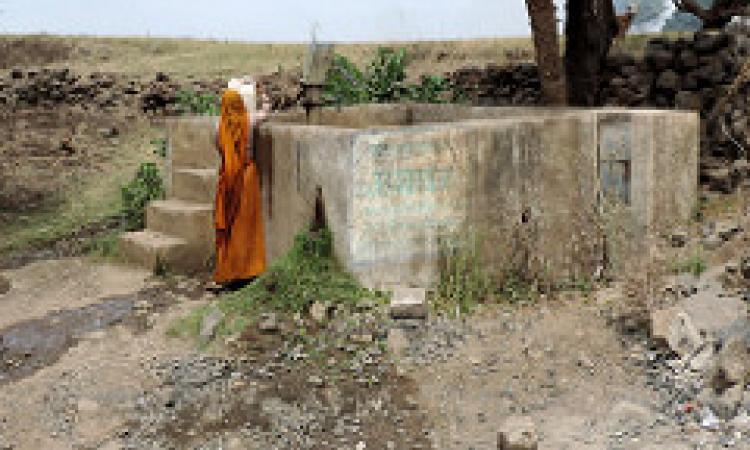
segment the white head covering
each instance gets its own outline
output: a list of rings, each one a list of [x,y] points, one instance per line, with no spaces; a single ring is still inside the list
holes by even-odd
[[[228,88],[238,91],[243,99],[246,109],[249,113],[253,113],[256,109],[256,96],[255,81],[252,76],[242,76],[244,77],[230,79],[228,83]]]

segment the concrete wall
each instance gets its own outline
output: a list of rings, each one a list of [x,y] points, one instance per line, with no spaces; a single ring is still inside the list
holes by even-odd
[[[352,185],[352,169],[351,150],[356,131],[352,130],[313,126],[302,126],[275,123],[264,126],[259,135],[258,148],[258,162],[266,223],[266,242],[268,258],[272,261],[285,254],[292,247],[294,235],[307,228],[314,218],[315,201],[319,187],[325,203],[326,218],[334,233],[334,251],[339,259],[347,262],[349,231],[347,225],[348,202]]]
[[[304,125],[308,118],[300,111],[279,115],[259,131],[258,151],[269,261],[273,261],[290,249],[295,235],[311,223],[318,189],[322,192],[328,224],[334,234],[334,249],[339,260],[367,286],[380,287],[395,284],[429,285],[438,280],[440,237],[457,233],[476,233],[482,242],[485,269],[499,279],[511,269],[535,278],[554,280],[589,277],[601,262],[603,251],[600,209],[600,164],[609,155],[626,154],[629,161],[628,204],[619,220],[628,221],[638,242],[642,236],[665,231],[688,221],[697,196],[698,142],[698,115],[671,111],[607,109],[472,108],[454,105],[372,105],[322,111],[311,120],[320,125]],[[209,142],[215,121],[186,121],[170,126],[172,149],[194,147],[195,155],[173,155],[174,159],[198,158],[202,165],[216,162],[216,153],[198,154],[196,143]]]
[[[438,236],[457,232],[460,240],[475,235],[481,243],[484,270],[499,279],[513,269],[541,278],[560,279],[590,275],[598,261],[598,245],[590,217],[595,211],[596,156],[591,118],[536,119],[524,117],[515,119],[466,121],[462,123],[418,126],[405,131],[381,132],[361,136],[355,147],[354,183],[356,187],[351,210],[351,270],[367,285],[413,284],[424,285],[438,281]],[[584,205],[592,209],[583,213]]]

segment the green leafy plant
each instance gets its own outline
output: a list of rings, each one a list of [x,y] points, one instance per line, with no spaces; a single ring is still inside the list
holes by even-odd
[[[92,238],[84,244],[83,251],[87,254],[94,257],[105,259],[105,260],[114,257],[117,253],[117,246],[120,233],[119,228],[112,231]]]
[[[673,262],[670,268],[672,272],[676,274],[685,273],[689,273],[695,276],[699,276],[707,270],[707,264],[700,254],[696,253],[691,257]]]
[[[349,105],[361,103],[385,103],[406,100],[435,103],[451,101],[462,101],[467,98],[464,92],[451,86],[449,82],[441,76],[423,75],[419,84],[409,86],[406,82],[406,70],[409,60],[405,49],[395,49],[387,47],[379,47],[375,58],[362,70],[344,56],[339,54],[334,55],[333,63],[327,74],[324,86],[324,99],[328,104]]]
[[[538,290],[534,284],[524,279],[516,273],[510,272],[504,277],[504,280],[499,289],[498,294],[502,300],[512,303],[532,301],[538,296]]]
[[[421,84],[409,87],[411,100],[427,103],[442,103],[446,102],[445,95],[451,90],[447,80],[440,76],[423,75],[421,78]]]
[[[124,229],[134,230],[143,228],[145,220],[145,207],[150,201],[164,198],[165,191],[163,181],[156,164],[152,162],[144,162],[139,167],[134,178],[126,185],[121,187],[122,209],[121,215]]]
[[[182,109],[184,113],[202,115],[220,115],[220,99],[218,95],[214,94],[203,94],[189,90],[183,90],[176,93],[176,102]]]
[[[158,156],[165,158],[167,155],[167,139],[163,138],[152,139],[150,143],[154,148],[153,153]]]
[[[371,100],[365,75],[350,61],[342,55],[336,54],[331,67],[327,74],[323,95],[326,102],[335,104],[346,105],[369,102]]]
[[[406,73],[407,57],[405,49],[400,49],[396,50],[388,47],[379,47],[375,60],[370,63],[366,75],[368,87],[372,100],[379,103],[397,101],[403,97],[406,91],[406,87],[404,84],[406,77]]]

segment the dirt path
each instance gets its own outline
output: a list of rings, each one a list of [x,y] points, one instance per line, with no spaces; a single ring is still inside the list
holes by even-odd
[[[420,381],[421,401],[427,408],[434,433],[433,448],[448,449],[493,449],[497,444],[497,431],[507,416],[529,415],[536,425],[541,449],[563,449],[648,448],[683,448],[679,428],[659,425],[652,392],[647,389],[643,370],[635,366],[631,357],[642,359],[644,349],[633,341],[623,344],[621,338],[599,315],[600,308],[577,300],[521,310],[513,314],[494,311],[471,319],[474,332],[450,360],[416,368],[410,375]],[[628,433],[639,427],[648,433]]]
[[[8,270],[1,273],[10,280],[11,288],[5,295],[0,294],[0,307],[3,313],[0,317],[0,330],[15,323],[42,317],[52,311],[82,307],[99,301],[103,298],[134,293],[143,288],[146,280],[150,275],[147,271],[126,266],[98,263],[82,258],[65,258],[57,260],[38,261],[14,270]]]
[[[0,386],[0,448],[11,443],[15,449],[42,449],[99,448],[113,438],[137,406],[137,397],[152,386],[145,362],[155,359],[165,359],[187,354],[193,345],[182,340],[166,338],[166,326],[202,302],[194,302],[178,303],[152,322],[153,327],[143,333],[126,323],[84,334],[53,364],[19,380]],[[95,306],[104,299],[114,296],[134,295],[144,288],[148,273],[137,269],[93,262],[79,258],[62,260],[42,261],[6,273],[12,284],[12,290],[0,298],[3,314],[0,318],[0,330],[37,321],[57,310],[68,311]],[[50,336],[57,336],[52,331],[54,320],[50,324]],[[94,322],[100,318],[90,317]]]

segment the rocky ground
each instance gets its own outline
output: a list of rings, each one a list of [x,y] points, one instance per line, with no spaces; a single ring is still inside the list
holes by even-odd
[[[591,292],[569,292],[528,303],[483,306],[472,315],[450,318],[431,312],[427,318],[392,319],[388,305],[371,302],[349,307],[318,304],[304,315],[288,316],[267,313],[240,334],[204,348],[189,340],[167,336],[168,325],[197,306],[212,304],[217,299],[203,288],[204,280],[151,278],[146,274],[111,266],[96,266],[81,258],[40,261],[3,272],[5,291],[0,297],[3,312],[0,383],[0,444],[4,448],[282,448],[383,448],[496,449],[499,430],[510,440],[532,440],[542,449],[750,448],[750,430],[746,386],[746,305],[749,281],[745,222],[724,222],[706,229],[706,235],[670,236],[676,251],[693,243],[706,247],[710,268],[699,277],[684,275],[666,279],[645,328],[624,313],[633,293],[626,283],[615,282]],[[204,334],[210,337],[212,325],[204,322]]]

